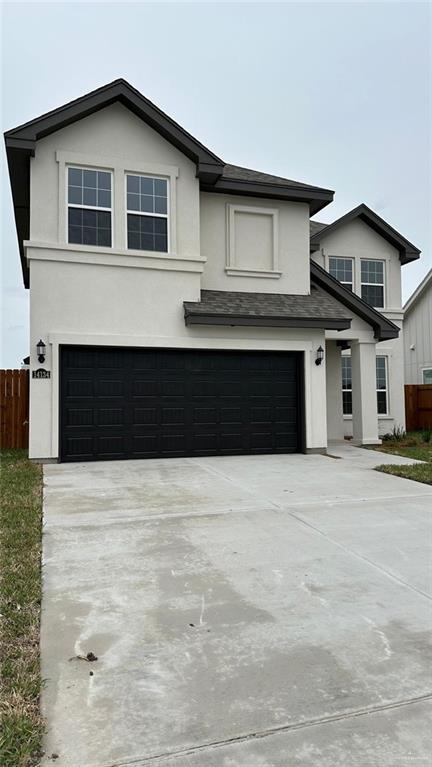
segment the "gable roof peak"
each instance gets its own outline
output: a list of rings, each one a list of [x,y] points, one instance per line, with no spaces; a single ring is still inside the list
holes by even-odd
[[[315,231],[311,231],[311,246],[316,249],[322,239],[342,226],[358,218],[370,227],[374,231],[381,236],[399,252],[401,264],[405,264],[419,258],[421,251],[368,206],[364,202],[357,206],[342,216],[337,219],[332,223],[320,228],[314,227]]]

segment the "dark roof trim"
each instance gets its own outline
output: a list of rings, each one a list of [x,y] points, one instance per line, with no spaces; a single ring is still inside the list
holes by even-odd
[[[224,162],[126,81],[120,78],[87,94],[5,133],[6,147],[16,148],[16,141],[23,141],[34,145],[36,141],[118,101],[123,104],[199,165],[203,163],[207,172],[211,170],[216,177],[222,173]]]
[[[203,182],[200,184],[201,191],[215,193],[241,195],[251,197],[257,197],[307,203],[310,209],[310,215],[314,215],[331,202],[333,201],[334,195],[333,191],[317,187],[303,186],[296,184],[291,186],[288,180],[285,186],[259,181],[232,179],[221,175],[212,186]]]
[[[215,313],[206,311],[198,314],[196,310],[192,313],[189,309],[186,301],[184,307],[185,323],[187,326],[194,325],[210,325],[243,326],[282,327],[309,328],[318,328],[340,330],[348,329],[351,324],[350,318],[318,318],[293,317],[279,316],[252,316],[248,314]]]
[[[364,204],[361,204],[331,224],[325,226],[320,230],[311,235],[311,246],[318,246],[323,238],[343,225],[357,218],[359,218],[399,251],[401,263],[404,264],[408,263],[419,258],[421,251],[398,232],[372,210]]]
[[[336,279],[314,262],[311,260],[311,278],[332,296],[337,299],[345,306],[374,328],[374,337],[379,341],[397,338],[399,334],[399,328],[392,322],[379,312],[370,306],[354,293],[345,287]]]

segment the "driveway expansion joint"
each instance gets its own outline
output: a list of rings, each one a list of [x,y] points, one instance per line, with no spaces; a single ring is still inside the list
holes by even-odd
[[[198,753],[217,749],[250,741],[267,738],[280,733],[296,731],[313,727],[375,714],[425,702],[432,701],[432,691],[423,695],[391,702],[386,704],[378,705],[309,720],[292,724],[284,725],[238,736],[219,741],[214,741],[183,749],[161,753],[147,757],[137,757],[123,761],[117,761],[102,766],[104,767],[139,767],[179,757],[192,756]]]

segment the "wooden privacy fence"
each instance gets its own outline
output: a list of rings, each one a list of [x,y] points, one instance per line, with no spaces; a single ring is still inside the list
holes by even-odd
[[[18,370],[0,370],[0,445],[1,449],[20,448],[28,448],[29,398],[29,371],[25,369]]]
[[[432,429],[432,384],[405,385],[405,399],[406,421],[406,427],[407,431],[411,431],[421,429]]]

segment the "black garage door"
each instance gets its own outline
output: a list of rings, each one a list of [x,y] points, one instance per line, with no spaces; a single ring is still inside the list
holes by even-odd
[[[61,347],[61,371],[60,456],[63,461],[243,454],[299,452],[302,448],[301,427],[301,371],[302,355],[294,353],[109,348],[103,347]]]

